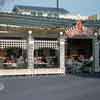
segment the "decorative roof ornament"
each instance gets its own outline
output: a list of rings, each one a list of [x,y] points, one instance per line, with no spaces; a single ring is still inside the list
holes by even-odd
[[[84,26],[81,20],[79,20],[78,22],[77,20],[76,27],[79,33],[83,32],[84,30]]]
[[[83,22],[80,20],[78,20],[75,26],[69,27],[67,27],[65,31],[65,35],[67,35],[69,37],[80,36],[84,36],[82,35],[86,36],[89,36],[93,34],[93,29],[92,28],[88,28],[84,26]]]

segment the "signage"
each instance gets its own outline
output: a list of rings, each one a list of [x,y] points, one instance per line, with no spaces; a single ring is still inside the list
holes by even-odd
[[[68,37],[81,36],[88,36],[93,35],[93,33],[94,29],[92,28],[88,28],[84,26],[81,20],[80,20],[78,21],[77,21],[76,25],[72,27],[68,28],[66,28],[65,33],[65,35],[69,36]]]

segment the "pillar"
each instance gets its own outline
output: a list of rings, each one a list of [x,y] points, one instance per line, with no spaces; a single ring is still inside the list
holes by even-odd
[[[65,72],[65,39],[63,35],[63,32],[60,32],[60,41],[59,39],[60,45],[60,68],[64,70],[64,74]]]
[[[98,42],[97,38],[95,38],[94,43],[94,70],[95,72],[99,72],[100,71],[99,60],[99,40]]]
[[[27,52],[28,50],[27,54],[28,58],[28,68],[29,68],[33,69],[34,67],[34,39],[32,39],[32,31],[27,32],[29,33],[28,36],[28,45],[27,50],[28,48]]]

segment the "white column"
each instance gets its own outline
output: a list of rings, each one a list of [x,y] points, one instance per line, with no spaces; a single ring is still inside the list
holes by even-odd
[[[59,40],[60,44],[60,68],[63,69],[64,69],[64,74],[65,72],[65,40],[63,34],[63,32],[60,32],[60,42]]]
[[[100,71],[99,60],[99,40],[98,42],[97,37],[94,42],[94,70],[95,72],[99,72]]]
[[[28,36],[28,49],[27,47],[28,51],[27,53],[29,54],[27,54],[28,56],[28,68],[29,68],[33,69],[34,67],[34,40],[32,38],[32,31],[27,32],[29,33]]]

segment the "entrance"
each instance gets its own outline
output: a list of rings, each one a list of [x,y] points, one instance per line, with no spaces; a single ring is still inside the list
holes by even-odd
[[[71,72],[69,73],[74,72],[91,72],[93,68],[93,39],[89,38],[84,39],[82,38],[83,39],[79,38],[68,38],[67,40],[66,38],[65,47],[65,60],[66,72]]]

